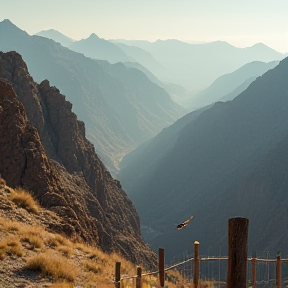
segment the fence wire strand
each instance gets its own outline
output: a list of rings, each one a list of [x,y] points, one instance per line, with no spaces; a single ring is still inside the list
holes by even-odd
[[[188,259],[178,263],[172,265],[164,269],[165,272],[176,268],[186,263],[194,260],[194,258],[192,257]],[[214,257],[215,256],[211,257],[207,256],[209,257],[201,257],[200,256],[199,261],[204,261],[223,260],[228,260],[228,256]],[[276,259],[260,258],[249,257],[248,256],[247,261],[251,261],[252,259],[256,259],[257,262],[274,262],[278,261]],[[139,276],[137,275],[133,275],[135,276],[126,276],[122,277],[119,281],[112,280],[112,281],[114,284],[119,283],[124,280],[133,279],[135,279]],[[158,269],[157,271],[149,272],[141,274],[141,277],[149,276],[154,275],[160,273],[160,272]],[[281,262],[288,262],[288,258],[283,258],[282,260],[281,258]]]

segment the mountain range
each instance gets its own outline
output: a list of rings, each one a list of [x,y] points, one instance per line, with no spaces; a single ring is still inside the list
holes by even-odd
[[[63,46],[65,47],[69,47],[74,41],[73,39],[69,37],[54,29],[50,29],[48,30],[44,30],[37,33],[34,35],[40,36],[54,40],[54,41],[59,43]]]
[[[282,59],[286,56],[261,43],[255,45],[247,48],[238,48],[222,41],[218,41],[210,43],[188,43],[173,39],[167,40],[158,40],[154,42],[150,42],[141,40],[107,40],[100,38],[95,34],[91,34],[87,39],[71,42],[68,49],[80,52],[89,57],[96,59],[106,60],[112,63],[119,62],[133,62],[139,63],[155,75],[167,88],[169,84],[174,86],[173,98],[179,105],[185,105],[187,98],[193,98],[194,94],[205,89],[219,77],[225,74],[231,73],[246,64],[254,61],[269,62]],[[37,34],[59,41],[59,35],[42,31]],[[66,36],[62,34],[64,42]],[[166,90],[170,93],[172,91]]]
[[[132,60],[117,46],[110,42],[100,38],[93,32],[88,38],[73,42],[69,45],[69,49],[70,49],[76,52],[82,53],[86,56],[94,59],[101,60],[106,60],[113,64],[119,62],[126,62]]]
[[[256,79],[250,86],[231,101],[219,102],[187,115],[163,131],[156,137],[126,156],[123,160],[119,177],[123,187],[135,204],[140,216],[145,238],[153,248],[163,246],[169,253],[168,259],[181,255],[185,251],[191,251],[193,241],[198,240],[201,244],[202,254],[215,253],[227,253],[227,222],[229,218],[237,216],[250,218],[249,240],[249,250],[268,251],[275,253],[280,249],[286,256],[287,228],[287,176],[288,98],[288,57],[275,67]],[[196,216],[183,231],[177,231],[175,223],[180,223],[192,215]]]
[[[7,185],[13,188],[21,187],[32,193],[41,206],[51,211],[58,221],[49,223],[48,228],[52,231],[68,236],[72,241],[81,241],[92,246],[96,246],[109,253],[116,252],[121,254],[135,264],[140,263],[151,267],[155,265],[155,254],[141,238],[139,217],[133,204],[121,187],[119,181],[113,179],[95,152],[94,146],[85,137],[85,125],[72,111],[72,105],[56,87],[50,85],[48,80],[44,80],[38,85],[29,74],[27,67],[21,56],[17,52],[0,53],[0,174],[6,181]]]
[[[112,173],[117,172],[116,168],[122,157],[137,146],[155,135],[165,127],[171,124],[185,113],[185,110],[172,101],[169,95],[165,90],[149,80],[145,74],[138,70],[131,68],[127,68],[123,63],[110,64],[106,61],[97,61],[70,50],[51,40],[40,36],[31,36],[17,27],[7,19],[0,23],[0,48],[3,52],[16,51],[20,53],[29,67],[29,71],[36,81],[40,82],[44,79],[49,79],[52,86],[57,86],[73,105],[73,110],[81,120],[85,122],[87,135],[94,145],[99,156]]]
[[[216,102],[220,100],[223,101],[231,100],[238,95],[243,91],[259,76],[263,75],[267,71],[273,68],[278,65],[279,61],[273,61],[268,63],[257,61],[253,61],[228,74],[223,75],[216,79],[209,87],[193,96],[193,99],[190,98],[190,105],[189,103],[190,110],[194,110],[198,107],[199,108]],[[237,90],[234,92],[232,91]]]
[[[238,48],[231,45],[226,42],[221,41],[199,44],[191,44],[172,39],[168,40],[159,40],[152,42],[137,40],[113,40],[114,43],[122,43],[131,46],[135,46],[147,51],[153,56],[153,58],[165,68],[164,74],[160,74],[155,70],[151,70],[160,80],[174,83],[180,85],[193,92],[202,90],[206,88],[220,76],[234,71],[247,63],[255,61],[269,62],[282,59],[286,56],[261,43],[256,44],[251,47],[245,48]]]

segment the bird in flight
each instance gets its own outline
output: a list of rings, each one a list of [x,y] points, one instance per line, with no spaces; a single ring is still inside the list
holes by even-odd
[[[180,230],[187,226],[187,225],[194,217],[195,216],[191,216],[190,218],[181,223],[182,224],[177,225],[177,229]]]

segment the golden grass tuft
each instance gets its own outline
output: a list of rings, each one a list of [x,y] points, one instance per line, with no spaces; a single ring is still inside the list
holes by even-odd
[[[47,241],[47,245],[51,247],[65,246],[69,246],[71,245],[70,241],[65,238],[62,236],[58,234],[51,234],[51,236]]]
[[[37,249],[42,248],[44,244],[40,236],[29,235],[29,234],[27,235],[23,235],[25,236],[20,239],[24,242],[26,242],[30,244],[32,249]]]
[[[77,266],[69,262],[66,258],[55,253],[49,252],[41,253],[34,257],[28,260],[27,267],[28,269],[40,272],[43,277],[47,276],[51,276],[56,280],[64,280],[70,282],[74,282],[78,274],[78,270]]]
[[[31,212],[36,214],[40,213],[39,212],[40,207],[38,203],[32,196],[29,192],[21,188],[16,188],[12,194],[11,196],[11,200],[18,206],[25,209],[29,212]]]
[[[100,265],[96,262],[91,260],[87,260],[81,263],[84,264],[85,270],[89,272],[92,272],[96,274],[98,273],[102,273],[102,269]]]
[[[6,181],[2,178],[0,176],[0,189],[5,187],[6,185]]]
[[[0,259],[2,260],[8,255],[14,255],[18,257],[22,257],[23,253],[22,249],[21,249],[19,241],[14,239],[6,239],[0,242]]]
[[[51,288],[73,288],[75,287],[73,283],[61,282],[59,283],[55,283],[48,287]]]
[[[63,245],[62,246],[58,246],[57,249],[59,251],[66,257],[69,258],[71,258],[74,253],[74,251],[71,247]]]

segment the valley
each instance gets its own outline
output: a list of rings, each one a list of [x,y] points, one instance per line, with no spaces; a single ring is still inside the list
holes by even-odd
[[[160,270],[167,268],[166,288],[186,288],[194,281],[191,268],[196,243],[200,243],[201,259],[200,275],[202,287],[226,287],[229,246],[228,219],[249,218],[249,237],[247,241],[247,279],[242,288],[252,285],[252,255],[257,255],[257,287],[272,287],[276,281],[276,256],[281,254],[283,274],[280,282],[286,283],[288,251],[288,196],[288,47],[281,27],[285,24],[287,3],[273,5],[257,1],[223,5],[218,0],[206,6],[202,3],[169,1],[161,6],[159,1],[136,2],[96,1],[61,3],[34,3],[30,0],[17,3],[17,11],[5,0],[0,0],[0,270],[0,287],[54,288],[131,287],[138,285],[137,266],[147,277],[141,288],[159,287]],[[44,270],[37,264],[53,259],[61,259],[69,269]],[[121,280],[115,280],[118,261],[124,264],[120,270]],[[161,264],[159,248],[165,250],[165,258]],[[30,16],[19,12],[30,10]]]

